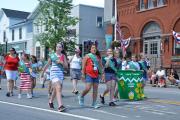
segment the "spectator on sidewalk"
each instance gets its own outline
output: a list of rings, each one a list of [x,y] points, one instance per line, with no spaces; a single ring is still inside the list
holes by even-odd
[[[156,74],[158,78],[158,87],[166,87],[166,78],[165,80],[166,76],[165,71],[162,67],[161,65],[160,68],[156,73]]]
[[[158,78],[155,71],[152,71],[152,75],[151,75],[150,79],[152,83],[152,87],[156,87],[158,84]]]
[[[172,84],[176,84],[180,83],[179,76],[177,73],[178,72],[174,69],[171,69],[170,74],[167,78]]]

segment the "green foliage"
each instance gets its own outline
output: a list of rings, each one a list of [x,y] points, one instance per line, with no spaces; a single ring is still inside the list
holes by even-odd
[[[39,14],[37,20],[35,21],[35,25],[38,26],[40,26],[42,28],[42,32],[37,36],[36,37],[37,40],[40,41],[41,45],[44,45],[49,47],[54,50],[57,43],[61,42],[65,43],[65,50],[67,51],[72,49],[75,48],[75,34],[70,36],[68,33],[69,28],[73,26],[75,26],[78,21],[78,19],[74,17],[70,16],[71,10],[73,6],[72,5],[72,0],[39,0]]]

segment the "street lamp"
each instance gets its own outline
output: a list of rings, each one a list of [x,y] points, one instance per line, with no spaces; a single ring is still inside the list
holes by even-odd
[[[114,28],[115,30],[116,18],[114,16],[111,18],[112,30],[112,40],[114,41],[115,36],[114,35],[115,31]]]
[[[7,53],[8,49],[7,51],[8,47],[8,38],[6,38],[5,41],[5,45],[6,55]]]

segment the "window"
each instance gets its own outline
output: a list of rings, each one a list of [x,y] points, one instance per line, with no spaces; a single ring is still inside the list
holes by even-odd
[[[180,55],[180,44],[178,44],[174,43],[176,44],[175,47],[175,55]]]
[[[39,33],[39,25],[37,25],[36,28],[36,33]]]
[[[103,26],[103,17],[99,16],[98,15],[96,21],[96,25],[98,28],[102,28]]]
[[[144,10],[145,9],[145,5],[144,0],[140,0],[140,10]]]
[[[40,59],[40,47],[36,47],[36,55],[37,59]]]
[[[148,54],[148,44],[146,43],[144,47],[144,53],[147,54]]]
[[[12,31],[12,41],[14,41],[14,28]]]
[[[150,53],[151,55],[159,53],[158,52],[158,43],[156,42],[152,43],[150,45]]]
[[[19,28],[19,39],[22,39],[22,28]]]
[[[164,5],[164,0],[157,0],[157,5],[160,6]]]
[[[153,0],[148,0],[148,8],[154,8],[154,5]]]
[[[3,40],[5,43],[6,39],[6,31],[4,31],[3,34]]]

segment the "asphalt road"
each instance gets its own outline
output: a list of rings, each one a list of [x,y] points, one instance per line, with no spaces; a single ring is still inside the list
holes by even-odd
[[[89,120],[120,120],[118,119],[127,120],[180,120],[180,89],[175,87],[161,88],[155,88],[150,86],[146,86],[145,92],[148,97],[148,99],[141,101],[136,101],[120,100],[116,102],[117,106],[115,107],[109,107],[108,104],[109,97],[107,94],[106,98],[106,104],[101,106],[98,110],[91,107],[91,92],[85,98],[85,107],[80,107],[78,103],[77,95],[71,94],[72,85],[69,78],[66,78],[64,84],[63,89],[63,93],[64,97],[63,100],[64,104],[67,108],[66,112],[57,112],[57,110],[49,110],[48,103],[47,88],[41,88],[41,86],[39,83],[35,89],[35,97],[32,99],[27,99],[25,94],[23,94],[22,98],[18,100],[17,94],[18,96],[18,90],[15,90],[14,97],[5,97],[6,91],[6,82],[4,79],[2,82],[2,90],[0,90],[0,120],[82,120],[80,119]],[[99,93],[102,93],[105,88],[105,84],[100,84],[99,89]],[[80,91],[84,89],[84,83],[79,82],[78,87]],[[57,103],[55,99],[55,106],[57,109]]]

